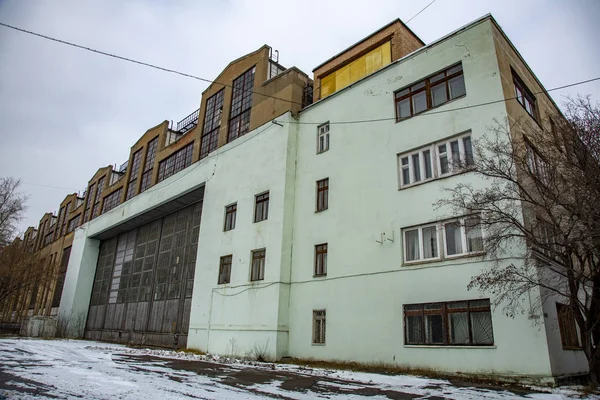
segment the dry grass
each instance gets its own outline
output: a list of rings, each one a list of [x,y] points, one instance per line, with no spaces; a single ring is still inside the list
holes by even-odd
[[[200,350],[191,348],[181,348],[175,351],[191,354],[200,355],[206,355],[206,353]]]

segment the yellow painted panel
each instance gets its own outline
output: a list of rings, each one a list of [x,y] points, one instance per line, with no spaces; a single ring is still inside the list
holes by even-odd
[[[348,65],[335,72],[337,73],[336,74],[336,90],[339,90],[347,86],[351,83],[350,78],[350,69],[349,65]]]
[[[391,42],[388,41],[381,46],[382,54],[382,67],[387,65],[391,63]]]
[[[366,74],[366,59],[364,56],[354,61],[350,65],[350,82],[353,83],[363,78]]]
[[[321,98],[322,98],[331,94],[335,92],[336,90],[335,72],[334,72],[324,77],[321,81]]]
[[[380,69],[382,65],[382,56],[381,47],[379,47],[366,54],[366,75],[370,74]]]

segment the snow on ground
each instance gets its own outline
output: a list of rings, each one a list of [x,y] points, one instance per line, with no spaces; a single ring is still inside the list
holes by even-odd
[[[0,340],[0,398],[19,399],[43,398],[126,399],[180,399],[184,398],[209,399],[255,399],[268,397],[300,400],[317,398],[348,399],[466,399],[506,400],[511,399],[560,400],[580,398],[575,388],[540,389],[517,394],[506,390],[494,390],[478,387],[458,387],[445,380],[403,375],[393,376],[345,371],[306,368],[298,366],[250,362],[233,358],[193,354],[166,350],[134,349],[119,345],[77,340],[46,340],[11,338]]]

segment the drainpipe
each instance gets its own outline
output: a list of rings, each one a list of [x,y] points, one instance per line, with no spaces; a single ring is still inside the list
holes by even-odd
[[[210,332],[211,323],[212,311],[213,298],[214,292],[214,287],[211,291],[211,293],[209,305],[209,313],[207,327],[207,337],[206,348],[206,352],[209,353]]]

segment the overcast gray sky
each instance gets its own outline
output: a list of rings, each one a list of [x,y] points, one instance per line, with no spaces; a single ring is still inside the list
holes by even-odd
[[[15,176],[23,181],[22,190],[29,195],[29,209],[20,227],[36,226],[45,212],[55,212],[67,193],[84,190],[89,179],[99,167],[126,162],[130,147],[149,128],[165,120],[179,120],[199,107],[200,96],[208,84],[80,50],[0,27],[0,176]],[[281,63],[287,67],[296,66],[310,75],[316,65],[396,18],[407,21],[431,0],[370,0],[366,2],[316,0],[294,1],[269,0],[177,1],[160,0],[132,1],[115,0],[91,1],[69,0],[0,0],[0,21],[51,36],[213,80],[230,61],[265,44],[279,50]],[[438,0],[408,24],[425,43],[429,43],[489,12],[494,16],[545,86],[550,88],[600,76],[600,26],[600,0]],[[600,85],[600,81],[551,93],[560,105],[566,95],[591,94],[596,101],[600,101]]]

